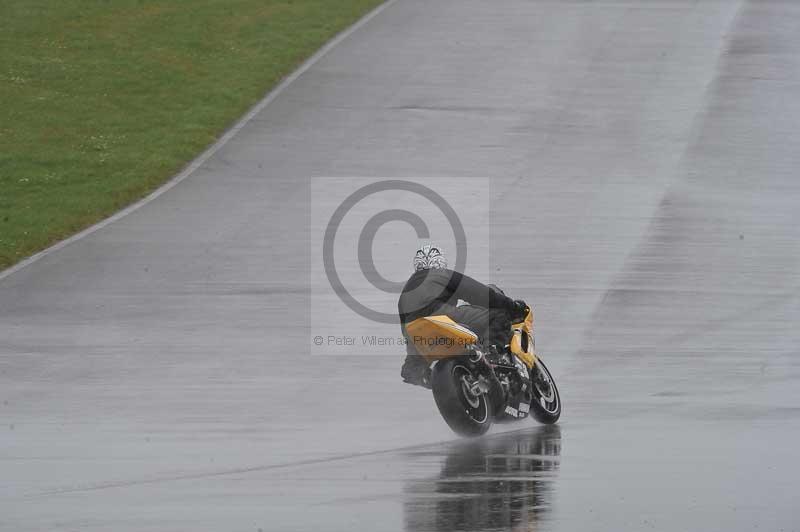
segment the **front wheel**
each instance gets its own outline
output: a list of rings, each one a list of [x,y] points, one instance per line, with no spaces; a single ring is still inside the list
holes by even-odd
[[[546,424],[551,424],[556,423],[561,414],[561,402],[558,390],[551,374],[541,359],[537,357],[536,364],[530,369],[532,388],[532,399],[530,413],[540,422]]]
[[[432,389],[435,401],[442,416],[453,431],[464,436],[478,436],[484,434],[490,427],[492,423],[492,405],[486,393],[482,393],[477,387],[478,377],[462,360],[456,358],[441,360],[434,366],[432,378]]]

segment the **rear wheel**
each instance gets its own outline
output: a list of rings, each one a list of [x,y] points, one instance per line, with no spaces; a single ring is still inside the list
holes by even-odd
[[[485,433],[490,427],[492,423],[492,405],[486,393],[481,392],[477,385],[478,377],[462,360],[455,358],[439,361],[434,368],[432,378],[432,389],[435,401],[442,416],[453,431],[464,436],[477,436]]]
[[[540,422],[546,424],[553,424],[559,419],[561,412],[561,402],[558,390],[551,374],[541,359],[537,357],[536,363],[530,371],[531,375],[532,391],[532,401],[530,407],[530,413]]]

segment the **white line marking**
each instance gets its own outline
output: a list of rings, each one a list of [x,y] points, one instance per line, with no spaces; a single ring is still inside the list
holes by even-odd
[[[201,166],[229,141],[253,118],[275,99],[291,84],[336,46],[387,8],[398,0],[388,0],[368,13],[348,28],[342,31],[310,57],[273,89],[214,143],[173,177],[148,195],[93,225],[43,250],[0,272],[0,281],[46,256],[67,246],[87,236],[124,217],[159,197],[188,177]]]

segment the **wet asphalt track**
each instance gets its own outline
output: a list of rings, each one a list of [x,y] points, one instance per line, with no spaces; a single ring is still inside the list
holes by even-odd
[[[65,530],[546,530],[779,531],[800,530],[800,364],[800,4],[787,1],[509,2],[396,0],[305,72],[187,179],[128,216],[0,280],[0,530]],[[459,441],[445,428],[428,393],[398,382],[399,357],[309,357],[308,177],[349,175],[491,177],[491,249],[495,258],[495,282],[536,305],[539,346],[560,384],[566,409],[559,427],[537,428],[533,422],[497,428],[481,441]],[[408,250],[394,248],[390,261],[408,261]],[[357,318],[341,313],[342,328]]]

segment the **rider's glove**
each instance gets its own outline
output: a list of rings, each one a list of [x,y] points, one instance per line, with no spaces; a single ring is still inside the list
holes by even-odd
[[[512,317],[517,318],[524,319],[527,315],[529,308],[527,304],[522,300],[515,300],[513,303]]]

